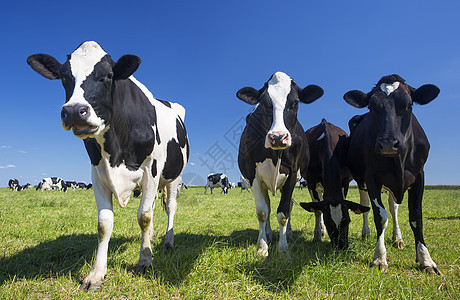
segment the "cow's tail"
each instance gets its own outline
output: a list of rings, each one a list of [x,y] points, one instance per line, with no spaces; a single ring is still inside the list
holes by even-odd
[[[168,192],[166,185],[163,189],[162,194],[161,201],[161,205],[165,211],[166,209],[167,194]]]

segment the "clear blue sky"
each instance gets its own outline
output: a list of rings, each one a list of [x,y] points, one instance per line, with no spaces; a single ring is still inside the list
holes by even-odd
[[[2,116],[0,120],[0,186],[6,186],[9,178],[18,178],[21,184],[35,184],[44,177],[59,176],[64,179],[90,182],[90,163],[82,141],[60,127],[60,110],[64,100],[64,90],[59,81],[51,81],[35,73],[25,62],[29,54],[48,53],[62,62],[82,41],[95,40],[116,60],[124,54],[137,54],[143,61],[134,76],[146,85],[157,98],[181,103],[186,109],[186,123],[191,145],[191,159],[184,173],[186,182],[200,182],[209,172],[226,171],[233,182],[238,181],[237,150],[238,134],[251,107],[236,98],[235,93],[241,87],[252,86],[258,89],[275,71],[284,71],[302,87],[315,83],[325,90],[324,96],[312,104],[299,106],[298,118],[305,129],[318,124],[323,117],[348,132],[347,122],[353,115],[366,113],[367,109],[356,109],[345,103],[342,97],[345,92],[356,89],[368,92],[381,76],[397,73],[415,87],[428,83],[436,84],[441,90],[439,97],[425,106],[416,106],[414,110],[431,143],[430,155],[425,168],[426,184],[460,184],[459,148],[460,82],[460,1],[239,1],[108,1],[7,1],[3,6],[0,20],[1,36],[0,56],[2,69],[0,73]]]

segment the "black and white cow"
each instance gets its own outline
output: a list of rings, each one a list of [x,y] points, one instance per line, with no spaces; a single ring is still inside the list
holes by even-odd
[[[92,189],[92,183],[88,183],[90,184],[87,184],[85,188],[86,188],[86,190]]]
[[[301,190],[306,187],[307,187],[307,183],[304,179],[303,181],[299,181],[299,186],[298,186],[300,190]]]
[[[250,182],[255,203],[257,218],[259,222],[259,233],[257,245],[257,253],[262,256],[268,256],[268,245],[271,240],[270,213],[270,206],[269,191],[274,196],[277,189],[281,189],[281,199],[277,211],[277,217],[280,228],[280,235],[278,249],[281,253],[289,256],[289,250],[287,240],[287,234],[291,235],[290,222],[290,215],[292,207],[292,195],[294,187],[300,178],[298,171],[304,175],[307,169],[309,156],[307,140],[303,128],[297,119],[298,103],[311,103],[323,95],[323,90],[314,84],[302,89],[288,75],[282,72],[275,72],[259,91],[251,87],[242,88],[236,93],[239,99],[251,105],[257,104],[253,111],[246,117],[246,125],[240,140],[238,162],[241,173]]]
[[[139,57],[132,55],[124,55],[116,62],[94,41],[83,42],[61,65],[55,58],[45,54],[38,54],[30,56],[27,61],[33,69],[48,79],[61,79],[66,92],[66,103],[62,106],[61,117],[62,126],[66,130],[73,130],[74,135],[83,140],[92,164],[92,183],[98,210],[98,246],[95,261],[88,276],[84,280],[80,288],[93,290],[99,287],[107,271],[107,250],[113,227],[113,217],[112,194],[117,201],[120,207],[125,207],[133,190],[142,189],[142,196],[137,216],[142,235],[140,255],[136,270],[141,271],[152,266],[152,251],[150,243],[150,234],[153,230],[152,222],[154,201],[158,194],[158,189],[164,189],[167,194],[167,205],[168,225],[164,243],[165,247],[172,248],[174,243],[173,218],[176,211],[176,195],[179,176],[185,167],[189,153],[188,139],[184,125],[185,109],[179,104],[157,100],[147,88],[132,76],[140,64]]]
[[[321,237],[324,233],[323,214],[325,225],[333,246],[343,249],[348,248],[348,234],[350,219],[348,209],[358,214],[369,211],[370,207],[365,207],[359,204],[346,200],[349,184],[353,178],[347,166],[347,154],[349,141],[348,136],[342,129],[330,123],[323,119],[320,124],[308,129],[305,133],[307,137],[310,154],[310,160],[306,180],[311,197],[314,202],[300,204],[304,209],[315,213],[315,218],[314,241],[321,241]]]
[[[21,187],[18,180],[16,179],[10,179],[8,182],[8,186],[11,191],[20,191],[21,189]]]
[[[227,175],[222,173],[212,173],[207,176],[207,181],[204,194],[206,194],[207,189],[209,188],[211,189],[211,193],[212,195],[213,188],[220,187],[222,188],[222,191],[226,196],[230,188],[230,184]]]
[[[67,188],[71,188],[74,192],[78,187],[78,183],[75,181],[65,181],[65,185],[66,183]]]
[[[358,108],[368,107],[369,113],[355,117],[349,121],[351,139],[348,154],[348,166],[361,191],[361,195],[366,195],[363,191],[367,189],[369,198],[365,196],[361,198],[361,204],[367,205],[370,197],[374,216],[374,220],[377,231],[377,242],[374,252],[374,259],[372,264],[382,270],[387,270],[388,266],[384,238],[384,234],[388,220],[388,216],[381,199],[381,190],[389,192],[389,202],[391,208],[392,203],[401,204],[405,191],[408,190],[409,221],[415,238],[416,258],[421,267],[431,273],[441,273],[431,258],[423,238],[422,205],[422,200],[424,189],[424,173],[423,168],[428,156],[430,145],[426,136],[421,126],[412,112],[413,103],[427,104],[437,97],[440,88],[430,84],[424,85],[416,89],[408,85],[404,79],[397,75],[383,76],[374,88],[368,94],[355,90],[348,92],[344,95],[344,100],[351,105]]]
[[[251,188],[251,186],[248,181],[247,179],[242,176],[241,177],[241,181],[237,183],[237,186],[241,188],[241,193],[244,190],[248,191],[248,193],[249,191],[250,193],[249,188]]]
[[[78,182],[77,184],[77,188],[84,189],[88,188],[87,187],[87,185],[83,182]]]
[[[21,190],[24,190],[31,189],[31,184],[29,183],[26,184],[21,187]]]
[[[43,178],[41,182],[38,185],[36,189],[37,191],[41,188],[41,191],[47,190],[51,190],[55,189],[61,192],[62,191],[66,192],[67,191],[67,187],[66,183],[62,178],[56,177],[49,177],[47,178]]]

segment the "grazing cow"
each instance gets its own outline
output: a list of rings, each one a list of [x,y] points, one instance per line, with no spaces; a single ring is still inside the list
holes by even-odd
[[[370,207],[365,207],[359,204],[346,200],[350,181],[353,179],[347,166],[348,136],[343,130],[322,119],[321,123],[307,130],[305,133],[307,137],[310,154],[310,160],[306,180],[311,197],[314,202],[300,204],[304,209],[315,213],[315,218],[314,241],[321,241],[321,237],[324,233],[323,214],[324,216],[324,222],[331,241],[332,246],[344,249],[348,247],[348,234],[350,219],[348,209],[358,214],[362,212],[369,211]]]
[[[91,189],[92,189],[92,183],[90,183],[86,185],[86,190]]]
[[[152,266],[152,251],[150,243],[150,234],[153,230],[152,222],[154,201],[158,194],[158,189],[164,189],[167,196],[167,205],[168,225],[164,242],[165,248],[172,248],[174,244],[173,219],[176,209],[177,179],[182,172],[188,159],[189,153],[188,139],[184,123],[185,109],[179,104],[155,99],[150,91],[132,75],[137,69],[140,63],[139,57],[132,55],[124,55],[116,63],[95,41],[83,42],[61,65],[55,58],[45,54],[38,54],[30,56],[27,61],[33,69],[48,79],[61,79],[66,92],[66,103],[62,106],[61,117],[62,126],[66,130],[73,130],[74,135],[84,140],[84,144],[91,161],[93,188],[98,210],[98,246],[95,261],[88,276],[84,279],[80,288],[92,290],[98,289],[107,271],[107,250],[113,227],[113,217],[112,194],[117,201],[120,207],[125,207],[133,190],[141,188],[142,192],[137,218],[141,231],[141,244],[140,255],[136,270],[143,271]]]
[[[19,185],[19,181],[16,179],[10,179],[8,182],[8,186],[11,191],[19,191],[21,190],[21,186]]]
[[[206,194],[207,189],[209,188],[211,189],[211,193],[212,195],[213,188],[220,187],[222,188],[222,191],[226,196],[230,187],[229,181],[227,175],[222,173],[212,173],[207,176],[207,183],[205,187],[205,191],[204,194]]]
[[[56,189],[57,190],[66,192],[67,190],[67,186],[65,182],[62,178],[56,177],[49,177],[47,178],[43,178],[43,179],[38,185],[36,189],[37,191],[40,189],[42,190],[40,191]]]
[[[65,183],[67,187],[68,188],[72,188],[73,191],[78,188],[78,185],[76,181],[65,181]]]
[[[242,88],[236,93],[239,99],[251,105],[257,104],[252,113],[247,116],[245,127],[240,140],[238,162],[241,173],[250,182],[255,203],[257,218],[259,222],[259,233],[257,245],[257,253],[262,256],[268,256],[268,244],[271,240],[270,213],[270,201],[268,191],[274,196],[277,189],[281,189],[281,199],[277,211],[277,217],[280,228],[280,235],[278,249],[282,254],[289,256],[289,250],[287,240],[287,234],[291,235],[290,222],[290,215],[292,207],[292,192],[299,179],[298,170],[303,176],[307,169],[309,156],[307,140],[303,129],[297,118],[298,102],[311,103],[323,95],[323,90],[314,84],[302,89],[286,74],[282,72],[275,72],[259,91],[251,87]]]
[[[388,216],[381,199],[381,190],[388,191],[390,207],[392,203],[401,204],[405,191],[408,190],[409,221],[415,238],[416,254],[416,261],[430,273],[441,273],[431,258],[423,238],[422,207],[422,200],[424,189],[424,173],[423,168],[428,156],[430,146],[427,138],[421,126],[412,112],[413,103],[424,105],[436,98],[439,93],[439,88],[430,84],[424,85],[416,89],[408,85],[403,78],[397,75],[383,76],[374,88],[368,94],[355,90],[347,92],[344,96],[344,100],[351,105],[358,108],[368,107],[370,112],[350,120],[351,139],[348,154],[348,166],[363,196],[366,188],[369,197],[361,197],[361,204],[367,204],[370,197],[377,234],[377,242],[374,252],[374,259],[372,265],[386,271],[388,267],[384,239],[384,234],[388,220]]]
[[[29,183],[26,184],[21,187],[21,190],[26,190],[31,188],[31,184]]]
[[[247,179],[242,176],[241,177],[241,182],[238,182],[238,187],[242,188],[241,189],[241,193],[244,190],[248,191],[249,192],[250,192],[249,189],[251,187]]]
[[[306,187],[307,187],[307,182],[305,181],[299,181],[299,189],[301,190]]]
[[[78,182],[77,184],[77,188],[83,189],[87,188],[87,185],[83,182]]]

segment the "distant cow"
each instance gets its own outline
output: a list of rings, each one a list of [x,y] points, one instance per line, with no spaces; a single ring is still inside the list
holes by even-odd
[[[41,182],[38,185],[36,189],[37,191],[40,189],[42,190],[40,191],[56,189],[57,190],[66,192],[67,190],[67,186],[65,182],[62,178],[56,177],[49,177],[47,178],[43,178]]]
[[[206,194],[207,189],[210,188],[211,190],[211,195],[213,192],[213,188],[220,187],[222,188],[222,191],[226,196],[230,187],[229,181],[227,175],[222,173],[212,173],[207,176],[207,183],[205,187],[205,191],[204,194]]]
[[[87,188],[87,185],[83,182],[78,182],[77,185],[78,188],[83,189]]]
[[[83,140],[92,165],[92,181],[98,212],[98,247],[94,263],[89,274],[83,281],[81,288],[93,290],[98,289],[107,271],[107,252],[114,222],[112,200],[112,194],[120,206],[125,208],[133,190],[141,188],[142,192],[137,218],[141,231],[141,244],[140,255],[136,270],[140,272],[152,266],[152,252],[149,235],[154,231],[152,223],[154,202],[160,188],[167,196],[167,205],[168,225],[164,242],[165,247],[172,248],[174,244],[173,219],[176,211],[177,180],[186,165],[189,154],[188,139],[184,123],[185,109],[179,104],[155,99],[150,91],[133,76],[140,63],[140,58],[134,55],[124,55],[116,62],[93,40],[81,44],[72,54],[68,55],[66,63],[62,64],[51,56],[44,54],[31,55],[27,61],[34,70],[48,79],[61,79],[66,92],[66,102],[61,109],[61,123],[65,130],[72,130],[75,135]]]
[[[307,182],[305,181],[299,181],[299,189],[301,190],[306,187],[307,187]]]
[[[90,183],[86,185],[86,190],[91,189],[92,189],[92,183]]]
[[[31,188],[31,184],[29,183],[26,184],[21,187],[21,190],[26,190]]]
[[[19,181],[16,179],[10,179],[8,182],[8,186],[11,191],[19,191],[21,190],[21,186],[19,185]]]
[[[422,205],[422,200],[424,189],[424,173],[423,168],[428,156],[430,145],[423,129],[412,112],[413,103],[424,105],[436,98],[439,92],[439,88],[430,84],[422,86],[416,89],[408,85],[404,79],[397,75],[383,76],[374,88],[368,94],[355,90],[348,92],[344,95],[344,100],[351,105],[358,108],[368,107],[371,112],[352,118],[349,123],[351,134],[351,139],[348,154],[348,166],[361,192],[361,204],[368,205],[370,197],[377,234],[377,242],[374,252],[374,259],[372,264],[382,270],[388,270],[387,255],[384,240],[384,234],[388,221],[388,216],[381,199],[381,192],[386,190],[389,194],[390,208],[394,201],[397,205],[402,202],[405,191],[408,190],[409,221],[415,238],[416,260],[422,268],[431,273],[441,273],[431,258],[423,238]],[[398,239],[397,232],[394,238]],[[369,198],[365,193],[366,188]]]
[[[65,183],[67,187],[68,188],[72,188],[72,190],[74,190],[78,188],[78,185],[76,181],[65,181]]]
[[[314,241],[321,241],[321,237],[324,233],[323,214],[326,227],[333,246],[343,249],[348,247],[348,234],[350,219],[348,209],[358,214],[367,211],[371,208],[346,200],[350,181],[353,179],[347,166],[348,136],[343,130],[323,119],[320,124],[308,129],[305,133],[307,137],[310,154],[310,160],[306,180],[311,197],[313,202],[299,204],[308,211],[315,212],[316,218],[315,217]]]
[[[251,187],[248,181],[242,176],[241,177],[241,182],[239,182],[237,183],[238,187],[242,188],[241,189],[241,193],[244,190],[248,191],[249,192],[250,192],[249,189]]]
[[[289,249],[286,236],[292,234],[290,227],[290,216],[293,202],[292,195],[295,186],[298,181],[298,170],[303,176],[307,170],[309,156],[307,140],[303,128],[297,119],[298,103],[311,103],[323,95],[323,90],[314,84],[302,89],[288,75],[282,72],[275,72],[260,90],[249,87],[242,88],[236,93],[239,99],[249,104],[256,106],[246,119],[246,125],[240,139],[238,159],[239,168],[243,176],[248,180],[251,185],[256,208],[256,213],[259,224],[259,235],[257,245],[257,253],[262,256],[268,256],[268,244],[271,240],[270,213],[270,206],[269,191],[274,197],[277,189],[281,189],[281,199],[277,211],[277,217],[280,229],[280,234],[278,248],[279,252],[289,256]]]

